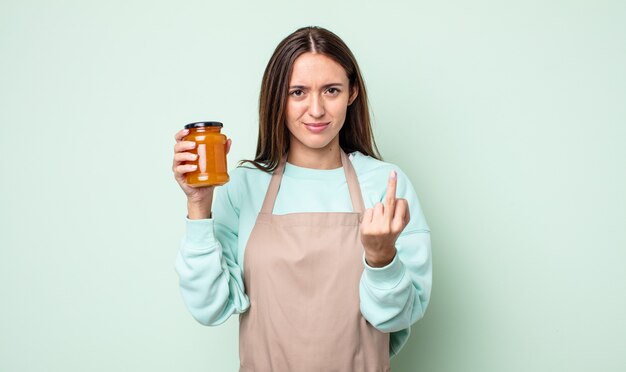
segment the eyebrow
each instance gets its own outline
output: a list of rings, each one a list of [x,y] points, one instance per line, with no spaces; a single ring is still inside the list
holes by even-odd
[[[332,84],[327,84],[321,87],[324,88],[328,88],[334,86],[339,86],[343,87],[343,84],[341,83],[330,83]],[[301,89],[308,88],[307,86],[301,85],[292,85],[294,86],[290,86],[289,89]]]

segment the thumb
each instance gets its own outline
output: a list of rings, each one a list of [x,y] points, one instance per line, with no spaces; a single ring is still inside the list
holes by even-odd
[[[226,154],[228,154],[230,150],[232,144],[232,140],[230,139],[228,139],[226,143]]]

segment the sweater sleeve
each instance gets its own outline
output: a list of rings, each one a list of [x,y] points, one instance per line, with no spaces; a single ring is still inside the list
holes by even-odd
[[[398,175],[397,194],[399,198],[405,198],[408,202],[410,214],[410,221],[396,241],[396,255],[391,263],[384,267],[374,268],[367,265],[364,254],[363,259],[364,270],[360,282],[360,304],[361,312],[366,320],[381,332],[391,333],[390,356],[396,355],[408,339],[410,332],[410,326],[423,317],[429,302],[432,282],[432,272],[430,230],[423,215],[420,204],[414,189],[407,177],[398,169]]]
[[[234,207],[231,192],[228,185],[216,188],[213,209],[213,218],[209,219],[195,220],[185,219],[186,227],[186,232],[182,239],[175,263],[175,269],[179,277],[179,286],[185,305],[193,317],[201,324],[211,326],[218,325],[226,321],[232,314],[245,312],[249,306],[249,300],[245,292],[241,269],[238,263],[237,251],[238,243],[238,210]]]

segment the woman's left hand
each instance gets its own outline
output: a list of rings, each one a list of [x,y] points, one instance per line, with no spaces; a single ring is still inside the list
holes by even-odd
[[[382,267],[387,265],[394,259],[396,252],[395,244],[396,240],[400,234],[407,225],[410,219],[408,204],[406,199],[396,199],[397,172],[391,171],[388,182],[388,188],[384,204],[379,202],[373,208],[367,209],[364,213],[360,228],[361,234],[361,240],[364,246],[366,262],[370,267]]]

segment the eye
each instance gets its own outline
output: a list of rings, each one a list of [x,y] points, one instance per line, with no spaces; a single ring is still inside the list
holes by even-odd
[[[340,90],[339,89],[334,87],[331,87],[327,89],[327,92],[332,95],[336,95],[339,94]]]
[[[295,89],[297,90],[294,90],[289,93],[291,96],[298,97],[302,96],[305,93],[301,90],[299,89]]]

